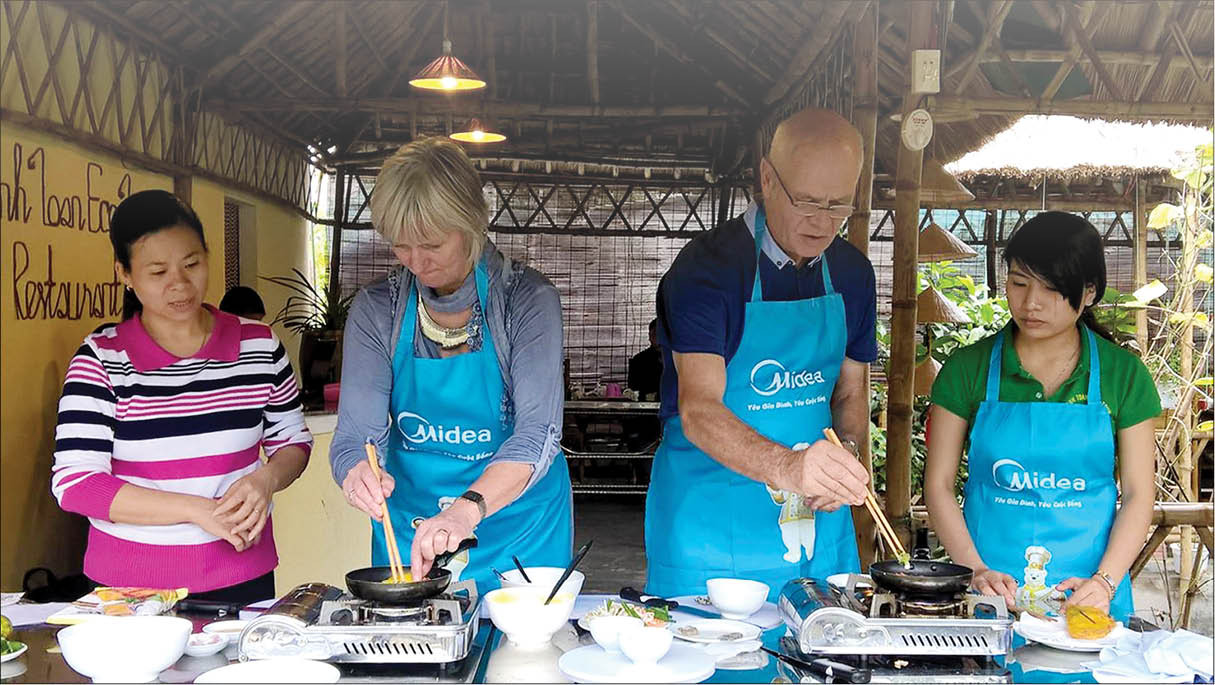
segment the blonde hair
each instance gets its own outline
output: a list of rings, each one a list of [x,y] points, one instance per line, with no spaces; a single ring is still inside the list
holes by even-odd
[[[462,235],[469,252],[468,259],[470,269],[479,257],[487,239],[489,207],[483,193],[481,180],[472,162],[460,146],[443,137],[428,137],[413,141],[403,146],[385,162],[377,177],[371,198],[371,220],[378,233],[393,246],[403,242],[418,244],[442,241],[453,230]]]

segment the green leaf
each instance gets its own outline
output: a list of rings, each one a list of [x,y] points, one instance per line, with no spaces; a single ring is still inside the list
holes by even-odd
[[[1167,203],[1161,203],[1154,208],[1149,215],[1148,222],[1148,228],[1153,229],[1162,229],[1183,218],[1183,210],[1175,205]]]
[[[1168,288],[1157,279],[1155,279],[1144,286],[1136,290],[1132,295],[1138,302],[1146,304],[1160,297],[1166,293]]]
[[[1212,267],[1206,264],[1199,263],[1195,267],[1194,272],[1194,276],[1197,281],[1208,284],[1212,283],[1214,273]]]

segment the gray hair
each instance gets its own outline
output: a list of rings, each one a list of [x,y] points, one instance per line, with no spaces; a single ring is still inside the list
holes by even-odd
[[[377,177],[370,201],[372,223],[380,235],[393,246],[402,242],[421,244],[441,241],[454,230],[462,235],[469,252],[468,257],[470,269],[479,257],[486,241],[489,207],[482,190],[482,182],[471,160],[459,145],[443,137],[427,137],[418,139],[404,145],[386,161]]]

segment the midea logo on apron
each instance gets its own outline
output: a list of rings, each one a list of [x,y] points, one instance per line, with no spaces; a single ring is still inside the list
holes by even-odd
[[[756,364],[753,368],[750,375],[750,383],[753,391],[762,396],[771,396],[785,389],[798,389],[825,382],[821,371],[788,371],[779,361],[772,359],[766,359]]]
[[[1077,491],[1086,491],[1086,482],[1084,478],[1058,478],[1054,472],[1046,474],[1041,474],[1037,471],[1029,472],[1018,462],[1012,459],[999,459],[992,465],[992,480],[1001,488],[1016,492],[1029,489],[1071,489]],[[1006,478],[1001,478],[1001,473],[1007,474]]]
[[[398,427],[405,439],[410,442],[416,444],[431,442],[464,445],[471,445],[477,443],[488,443],[492,441],[492,435],[490,430],[486,428],[478,429],[467,429],[460,426],[446,427],[440,424],[436,426],[423,416],[406,411],[398,414],[397,419]]]

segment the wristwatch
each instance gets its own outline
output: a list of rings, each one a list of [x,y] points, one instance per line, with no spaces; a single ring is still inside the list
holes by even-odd
[[[859,457],[859,447],[856,442],[850,439],[841,439],[841,445],[847,450],[855,457]]]
[[[479,511],[481,519],[484,520],[487,516],[487,506],[484,497],[477,491],[470,489],[460,495],[458,499],[465,499],[475,504]]]

